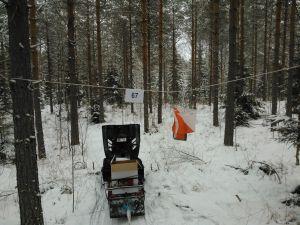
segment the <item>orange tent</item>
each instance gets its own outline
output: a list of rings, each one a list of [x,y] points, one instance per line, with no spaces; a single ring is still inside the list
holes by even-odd
[[[194,132],[194,131],[191,127],[191,126],[187,124],[184,117],[177,108],[175,108],[173,109],[174,113],[174,122],[172,128],[173,134],[173,138],[177,140],[186,140],[187,138],[187,134],[190,133]]]

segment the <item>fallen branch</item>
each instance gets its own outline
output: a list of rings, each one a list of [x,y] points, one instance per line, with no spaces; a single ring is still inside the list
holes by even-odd
[[[242,201],[240,197],[238,196],[240,195],[235,195],[235,196],[239,201],[240,203]]]
[[[9,193],[5,193],[7,194],[0,193],[0,198],[3,198],[8,197],[12,195],[18,193],[16,192],[13,192]]]
[[[278,183],[281,184],[281,179],[276,169],[270,165],[264,162],[256,161],[252,161],[252,165],[254,163],[260,164],[266,167],[262,167],[262,166],[258,168],[261,170],[266,174],[270,176],[271,175],[276,175],[274,176],[278,179]]]
[[[205,164],[207,164],[207,162],[206,162],[202,159],[201,158],[191,154],[185,152],[180,150],[175,149],[175,151],[179,152],[180,153],[188,156],[194,159],[194,160],[198,160],[204,163]]]
[[[232,168],[236,170],[238,170],[245,174],[246,176],[249,172],[249,169],[244,169],[240,167],[236,167],[231,165],[224,165],[231,168]]]

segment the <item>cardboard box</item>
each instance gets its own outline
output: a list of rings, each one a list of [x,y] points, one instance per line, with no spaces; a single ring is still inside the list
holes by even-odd
[[[112,188],[115,188],[119,186],[131,186],[138,185],[138,164],[136,160],[123,160],[125,161],[121,161],[113,162],[111,165],[111,176],[112,180],[111,185]],[[114,194],[117,194],[132,193],[136,192],[140,189],[138,188],[135,187],[131,188],[121,188],[115,189],[111,192]],[[124,179],[124,182],[117,181],[113,181],[119,179]],[[130,181],[130,185],[127,185],[128,181]]]
[[[138,165],[136,160],[123,160],[125,161],[121,161],[113,162],[111,165],[111,174],[112,180],[117,179],[122,179],[129,178],[133,177],[138,176]]]

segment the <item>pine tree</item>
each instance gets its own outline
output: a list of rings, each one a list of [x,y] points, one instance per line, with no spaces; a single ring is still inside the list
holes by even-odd
[[[148,89],[151,89],[152,87],[152,79],[153,81],[151,67],[152,66],[151,53],[152,53],[151,51],[152,45],[151,47],[152,29],[153,31],[152,26],[151,20],[150,13],[152,7],[152,3],[151,0],[147,0],[147,40],[147,53],[148,51],[147,58],[147,67],[148,85]],[[153,103],[152,92],[148,92],[147,95],[148,95],[148,99],[149,113],[152,114],[153,112]]]
[[[172,3],[172,54],[171,71],[172,75],[171,80],[171,88],[172,94],[171,92],[172,97],[172,101],[174,105],[178,104],[179,102],[179,82],[180,78],[178,72],[178,59],[177,55],[176,38],[175,18],[175,11],[174,0]]]
[[[159,0],[159,24],[158,28],[159,32],[159,41],[158,46],[159,44],[159,51],[158,55],[159,59],[159,79],[158,84],[159,88],[158,99],[158,124],[161,124],[162,122],[162,94],[163,96],[162,90],[163,84],[162,86],[163,79],[162,81],[163,75],[163,5],[162,0]]]
[[[296,7],[296,0],[292,0],[290,18],[290,32],[289,51],[289,67],[293,67],[294,66],[295,54],[295,27]],[[289,70],[288,78],[287,91],[287,95],[286,114],[287,116],[292,117],[292,92],[293,82],[293,78],[295,71],[293,70]]]
[[[52,84],[53,70],[53,66],[51,50],[51,46],[49,30],[49,25],[48,18],[46,18],[46,24],[45,22],[46,32],[46,37],[47,55],[47,66],[48,72],[47,77],[47,81],[49,81],[49,83],[47,83],[47,96],[49,97],[50,111],[51,115],[54,111],[53,106],[53,89]]]
[[[267,73],[268,69],[267,60],[268,56],[267,55],[267,50],[268,32],[268,7],[269,0],[265,0],[264,13],[264,54],[263,69],[263,73]],[[262,95],[263,101],[266,101],[267,99],[267,75],[265,74],[262,78],[263,82],[263,86]]]
[[[225,127],[224,144],[227,146],[233,146],[234,123],[234,119],[235,111],[234,109],[235,105],[235,83],[231,81],[235,79],[237,72],[237,67],[236,63],[237,55],[236,43],[237,31],[237,6],[238,0],[230,0],[229,23],[229,66],[228,73],[227,94],[226,104],[225,121]]]
[[[68,62],[69,74],[70,82],[73,83],[78,83],[78,79],[76,73],[76,58],[75,48],[76,44],[75,31],[75,22],[74,24],[75,17],[74,12],[75,14],[75,1],[73,0],[69,0],[67,1],[68,11]],[[70,107],[71,129],[71,145],[78,145],[79,143],[79,137],[78,116],[77,106],[78,98],[78,90],[76,86],[72,85],[71,87],[70,85]]]
[[[213,107],[213,125],[215,126],[219,126],[219,122],[218,113],[219,113],[218,106],[218,101],[219,90],[217,85],[215,84],[218,84],[219,76],[219,4],[220,4],[219,0],[212,0],[211,5],[212,3],[212,7],[213,17],[212,15],[213,20],[211,24],[212,24],[212,84],[216,86],[212,86]]]
[[[39,184],[36,149],[36,141],[34,127],[33,96],[32,90],[28,89],[29,82],[21,80],[14,80],[11,84],[11,93],[13,104],[14,135],[16,164],[17,174],[16,173],[17,181],[18,195],[19,199],[20,217],[20,225],[44,225],[43,214],[41,203],[41,197],[39,189]],[[27,0],[18,0],[20,1],[9,0],[7,5],[9,36],[9,49],[11,69],[10,72],[10,78],[32,79],[31,74],[31,68],[28,19],[28,4]]]
[[[141,0],[142,20],[141,26],[142,36],[142,51],[143,73],[143,86],[144,90],[147,90],[148,88],[148,76],[147,69],[148,61],[148,57],[149,51],[148,53],[147,38],[147,29],[148,25],[147,16],[147,9],[146,0]],[[144,132],[147,133],[149,132],[149,121],[148,116],[149,118],[148,107],[148,92],[145,92],[144,95]]]
[[[100,0],[96,0],[96,19],[97,29],[96,33],[97,39],[97,72],[98,84],[101,86],[103,86],[102,67],[102,47],[101,28],[100,8]],[[97,104],[99,107],[99,121],[100,123],[104,123],[105,121],[104,114],[103,95],[103,89],[101,88],[99,88],[98,95]]]
[[[129,74],[130,88],[133,88],[133,54],[132,47],[133,49],[132,36],[132,0],[129,0],[128,2],[128,6],[129,14],[128,12],[129,28]],[[131,113],[134,113],[134,106],[132,102],[131,105]]]
[[[95,85],[95,84],[92,73],[92,55],[91,38],[90,19],[90,4],[89,0],[86,0],[86,28],[87,36],[86,34],[87,50],[87,63],[88,77],[88,81],[89,85]],[[89,87],[88,90],[88,98],[90,106],[91,107],[93,107],[93,99],[94,97],[93,92],[93,88]]]
[[[36,5],[35,0],[29,0],[30,10],[29,20],[30,22],[30,35],[31,45],[32,69],[33,77],[36,81],[40,79],[39,63],[37,47],[38,47],[37,38],[37,34],[38,30],[36,22]],[[44,141],[44,136],[43,132],[42,119],[41,113],[40,98],[41,94],[40,93],[40,88],[39,83],[38,83],[34,85],[34,98],[33,96],[34,102],[34,107],[35,127],[36,131],[37,143],[38,155],[40,159],[45,158],[46,158],[46,153]]]
[[[275,38],[274,55],[273,69],[275,70],[279,70],[280,68],[279,60],[280,44],[280,32],[281,14],[282,2],[281,0],[277,0],[276,5],[276,22],[274,38]],[[277,105],[279,88],[278,87],[278,82],[279,78],[278,77],[278,73],[273,73],[272,76],[272,113],[274,116],[277,112]]]

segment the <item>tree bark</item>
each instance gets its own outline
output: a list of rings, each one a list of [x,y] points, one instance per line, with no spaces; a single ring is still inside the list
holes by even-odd
[[[171,83],[172,89],[172,100],[174,105],[178,104],[179,100],[179,95],[177,91],[178,91],[178,80],[177,61],[177,55],[176,42],[175,23],[175,15],[174,2],[172,2],[172,85]]]
[[[191,12],[192,14],[192,25],[191,42],[191,50],[192,48],[191,55],[192,68],[191,83],[191,89],[192,89],[191,93],[190,106],[194,108],[195,108],[195,103],[196,99],[195,92],[195,66],[196,68],[195,57],[196,52],[195,45],[195,0],[192,0]]]
[[[197,69],[197,56],[198,48],[197,50],[198,32],[198,5],[195,1],[194,10],[194,74],[193,91],[194,89],[193,109],[197,109],[198,96],[199,90],[197,90],[198,86]]]
[[[209,99],[209,106],[211,106],[212,100],[212,80],[213,82],[212,68],[213,64],[212,63],[212,55],[213,57],[212,48],[212,38],[213,34],[212,33],[212,29],[210,29],[209,32],[209,63],[208,61],[209,67]],[[210,0],[209,7],[209,14],[211,23],[212,23],[213,17],[212,7],[212,3]],[[212,27],[212,24],[210,24],[210,27]]]
[[[284,22],[283,27],[282,44],[281,61],[282,68],[283,67],[285,67],[286,61],[286,48],[287,32],[288,15],[288,0],[286,1],[284,1]]]
[[[235,83],[231,81],[235,79],[237,71],[236,59],[237,59],[236,49],[237,17],[237,6],[238,0],[230,0],[229,23],[229,64],[228,73],[227,94],[226,106],[225,119],[225,127],[224,144],[227,146],[233,146],[234,123],[235,113],[235,92],[234,94],[235,88]]]
[[[300,153],[300,113],[298,113],[298,135],[297,139],[296,154],[296,165],[300,166],[298,165],[300,165],[300,161],[299,157]],[[294,1],[296,0],[292,0]],[[293,2],[292,4],[294,4]]]
[[[89,85],[95,85],[95,81],[93,80],[92,69],[92,64],[91,45],[91,40],[90,21],[90,5],[89,0],[86,0],[86,8],[87,12],[86,17],[86,22],[87,36],[86,34],[87,42],[87,63],[88,77],[88,81]],[[93,88],[89,87],[88,90],[88,100],[91,108],[92,106],[93,108],[93,100],[92,100],[94,97],[93,92]]]
[[[286,67],[286,50],[287,32],[288,14],[288,10],[289,0],[285,0],[284,3],[283,19],[284,21],[283,25],[282,42],[282,47],[281,58],[280,67],[282,68]],[[286,71],[282,71],[279,76],[279,81],[278,79],[279,85],[279,92],[278,90],[279,95],[279,99],[282,100],[284,95],[283,94],[284,90],[286,75],[287,75]]]
[[[244,52],[245,46],[245,34],[244,23],[245,18],[244,13],[244,0],[240,0],[240,49],[239,54],[240,72],[240,78],[244,78],[244,74],[245,60]]]
[[[167,65],[166,60],[164,55],[163,58],[163,90],[165,91],[163,97],[165,106],[167,104],[168,104],[168,79],[167,74],[166,63]],[[163,50],[164,53],[166,51],[164,47]]]
[[[269,19],[270,20],[269,23],[270,24],[268,34],[268,39],[267,56],[267,71],[270,71],[271,69],[271,65],[270,61],[271,59],[272,43],[273,33],[272,35],[273,27],[272,28],[273,20],[273,16],[270,16]],[[267,74],[266,79],[267,77],[267,99],[271,99],[271,85],[272,81],[271,80],[272,74]],[[270,13],[268,14],[273,15],[274,9],[273,4],[271,4],[271,8],[269,5],[268,9],[269,7],[270,9]],[[272,0],[271,3],[273,2]]]
[[[268,28],[268,1],[270,0],[265,0],[264,17],[264,54],[263,69],[263,73],[267,73],[268,69],[267,60],[267,50]],[[263,101],[266,101],[267,99],[267,74],[264,74],[262,78],[263,81],[262,94]]]
[[[223,85],[225,78],[224,80],[225,74],[224,76],[225,71],[224,54],[224,48],[223,44],[221,44],[220,55],[220,77],[221,89],[220,91],[223,96],[224,92],[224,83]]]
[[[45,25],[46,29],[46,36],[47,54],[47,59],[48,75],[47,79],[49,82],[47,85],[47,90],[49,99],[50,109],[51,114],[53,114],[54,110],[53,109],[53,96],[52,89],[53,87],[51,81],[52,83],[53,71],[53,66],[51,52],[51,47],[49,31],[49,27],[48,18]]]
[[[38,30],[36,22],[36,7],[35,0],[29,0],[30,9],[30,13],[29,17],[30,25],[31,55],[32,59],[32,69],[33,79],[38,80],[40,79],[39,63],[37,47],[38,43],[37,42],[37,34]],[[42,123],[41,109],[40,102],[40,90],[39,83],[35,83],[34,88],[33,95],[35,124],[37,143],[38,155],[40,159],[45,158],[46,158],[46,152],[44,143],[44,139]]]
[[[218,0],[212,0],[213,21],[212,22],[212,55],[212,84],[216,86],[212,86],[213,108],[213,125],[217,127],[218,125],[219,127],[218,110],[218,99],[219,89],[217,85],[219,78],[219,7],[220,1]]]
[[[276,21],[275,32],[274,39],[275,37],[274,56],[273,69],[276,70],[280,69],[279,59],[280,43],[280,28],[281,16],[282,0],[277,0],[276,5]],[[277,114],[277,108],[278,92],[279,88],[278,87],[278,73],[273,73],[272,76],[272,114],[275,115]]]
[[[129,17],[128,21],[129,19],[129,72],[130,88],[133,88],[133,64],[132,47],[132,11],[132,0],[129,0]],[[131,113],[134,113],[134,106],[132,102],[131,105]]]
[[[158,56],[159,58],[159,79],[158,84],[159,88],[158,99],[158,124],[161,124],[162,122],[162,96],[163,98],[162,88],[163,66],[163,25],[163,5],[162,0],[159,0],[159,23],[158,29],[159,31],[159,44],[158,42],[159,48]]]
[[[252,46],[252,62],[253,74],[253,78],[250,79],[250,91],[255,97],[256,95],[256,88],[257,66],[257,2],[258,1],[254,0],[253,13],[253,17],[252,21],[253,25],[253,30],[252,35],[253,33],[252,41],[253,45]]]
[[[150,2],[152,1],[148,0],[147,1],[147,43],[148,51],[147,49],[148,55],[147,53],[148,60],[147,64],[148,68],[147,67],[148,79],[148,89],[151,89],[152,87],[152,83],[151,66],[151,31],[152,33],[150,18],[150,11],[151,7]],[[148,92],[148,100],[149,110],[152,115],[153,112],[153,107],[152,96],[152,92]]]
[[[291,10],[290,19],[290,32],[289,51],[289,67],[293,67],[294,66],[295,54],[295,29],[296,9],[296,0],[292,0]],[[287,96],[286,115],[290,117],[292,117],[292,96],[293,82],[293,78],[295,71],[296,70],[291,69],[289,70],[288,79]]]
[[[148,88],[147,82],[148,84],[147,63],[148,55],[147,36],[147,29],[148,25],[147,16],[147,7],[146,0],[141,0],[142,20],[141,27],[142,35],[142,39],[143,65],[143,86],[144,90],[147,90]],[[149,122],[148,103],[148,92],[145,92],[144,95],[144,132],[147,133],[149,132]]]
[[[245,69],[245,34],[244,25],[245,21],[244,10],[244,0],[239,0],[238,3],[238,20],[237,25],[239,29],[237,29],[237,38],[238,42],[237,44],[239,51],[237,51],[238,59],[237,70],[237,74],[236,78],[242,79],[246,77],[244,73]],[[244,92],[245,88],[245,80],[240,80],[236,82],[235,89],[235,97],[237,98],[241,96]]]
[[[127,25],[127,21],[124,21],[123,30],[123,74],[124,82],[123,80],[124,86],[125,88],[129,88],[128,68],[128,36]]]
[[[73,0],[67,0],[68,16],[68,62],[69,74],[70,82],[73,83],[78,83],[76,72],[76,63],[75,48],[76,44],[75,33],[75,14],[74,16],[75,10],[75,1]],[[79,137],[78,116],[77,106],[78,100],[78,95],[77,97],[78,92],[77,87],[73,85],[69,87],[70,93],[70,108],[71,130],[71,145],[78,145],[79,143]]]
[[[26,81],[16,80],[11,83],[11,93],[13,105],[14,139],[17,175],[17,184],[19,201],[21,225],[44,225],[43,214],[41,203],[41,197],[39,189],[39,184],[36,149],[36,141],[34,127],[33,96],[31,90],[27,88],[30,83]],[[27,0],[18,0],[20,1],[9,0],[7,5],[8,19],[9,37],[10,73],[10,78],[32,79],[31,74],[29,34],[28,19],[28,4]]]
[[[100,0],[96,0],[96,23],[97,29],[96,34],[97,38],[97,56],[98,54],[97,61],[97,68],[98,82],[101,87],[103,84],[103,78],[102,74],[103,70],[102,65],[102,48],[101,31],[101,27],[100,8]],[[99,88],[98,98],[99,112],[100,113],[99,117],[100,123],[104,123],[105,122],[104,113],[103,91],[103,89],[101,88]]]

